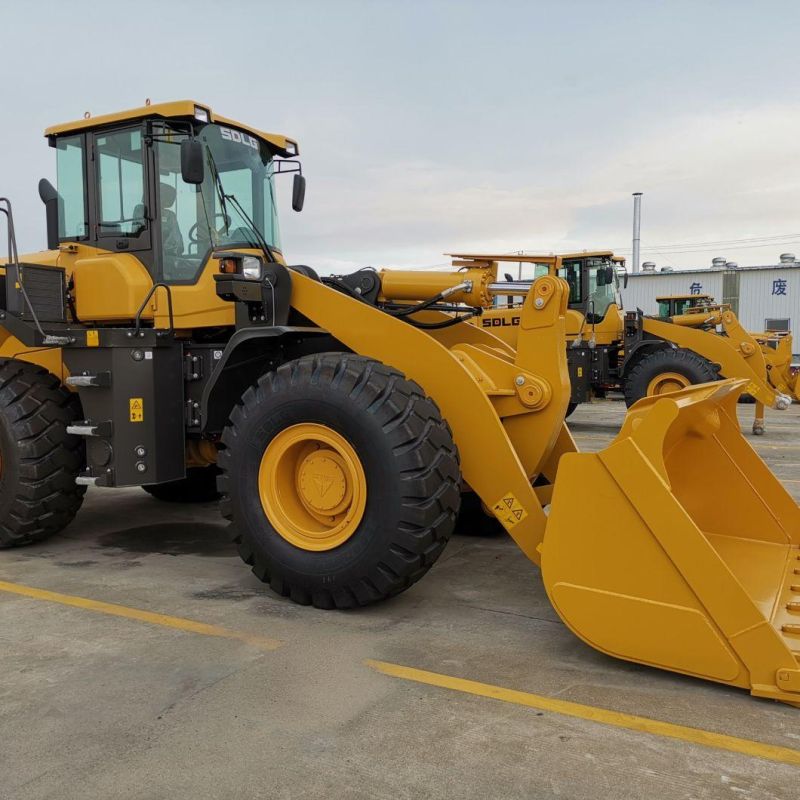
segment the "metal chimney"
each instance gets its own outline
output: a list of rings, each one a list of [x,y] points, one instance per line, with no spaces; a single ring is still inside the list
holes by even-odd
[[[643,263],[641,267],[642,272],[649,273],[654,273],[656,270],[656,263],[648,261]]]
[[[717,269],[724,269],[727,263],[727,259],[724,257],[716,257],[712,259],[712,268]]]
[[[632,268],[634,273],[640,272],[640,239],[641,217],[641,202],[642,192],[635,192],[633,195],[634,201],[633,224],[632,260],[633,262]]]
[[[792,253],[784,253],[780,255],[780,264],[791,264],[795,263],[796,259],[795,255]]]

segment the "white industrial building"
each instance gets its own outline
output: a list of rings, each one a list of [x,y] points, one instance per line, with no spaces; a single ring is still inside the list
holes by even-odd
[[[656,297],[680,294],[710,294],[719,302],[730,304],[746,329],[755,332],[768,330],[791,331],[797,326],[799,334],[794,337],[794,352],[800,354],[800,263],[793,254],[782,254],[779,264],[741,267],[722,258],[714,259],[710,268],[686,269],[659,268],[650,261],[642,265],[642,271],[629,274],[627,287],[622,292],[624,309],[629,310],[640,309],[646,314],[657,314]]]

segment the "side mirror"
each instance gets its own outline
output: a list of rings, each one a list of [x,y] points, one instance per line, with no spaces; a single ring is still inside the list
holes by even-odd
[[[292,207],[294,211],[298,212],[302,211],[304,204],[306,181],[305,177],[299,173],[295,173],[293,180],[292,201]]]
[[[39,196],[45,206],[46,216],[47,242],[47,248],[51,250],[57,250],[59,247],[59,197],[57,191],[47,179],[41,179],[38,185]]]
[[[597,287],[605,286],[609,284],[607,271],[604,267],[597,270],[596,277],[596,283]]]
[[[198,140],[192,138],[182,141],[180,150],[181,160],[181,175],[184,182],[190,184],[198,185],[203,183],[204,177],[204,159],[203,144]]]

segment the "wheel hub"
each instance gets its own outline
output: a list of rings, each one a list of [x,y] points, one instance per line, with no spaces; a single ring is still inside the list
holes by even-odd
[[[284,429],[268,443],[262,457],[258,479],[259,494],[263,510],[271,524],[281,537],[301,549],[319,551],[332,549],[344,543],[356,532],[364,514],[367,490],[365,473],[355,449],[345,437],[327,426],[316,423],[302,423]]]
[[[648,385],[647,392],[647,396],[654,396],[679,391],[690,385],[690,380],[685,376],[676,372],[664,372],[654,377]]]
[[[312,512],[334,514],[341,511],[349,489],[346,474],[346,467],[338,453],[329,449],[321,449],[313,452],[302,460],[298,473],[300,497],[305,506]]]

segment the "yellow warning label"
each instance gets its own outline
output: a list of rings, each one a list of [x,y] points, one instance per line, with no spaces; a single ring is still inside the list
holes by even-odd
[[[143,422],[144,418],[143,398],[130,398],[129,400],[130,422]]]
[[[581,378],[582,376],[583,378],[583,367],[579,367],[581,366],[577,367],[577,377]]]
[[[92,347],[97,347],[99,344],[99,331],[95,330],[88,330],[86,333],[86,345]]]
[[[497,518],[506,529],[510,530],[520,522],[528,515],[522,505],[512,493],[508,492],[499,500],[493,506],[493,510]]]

